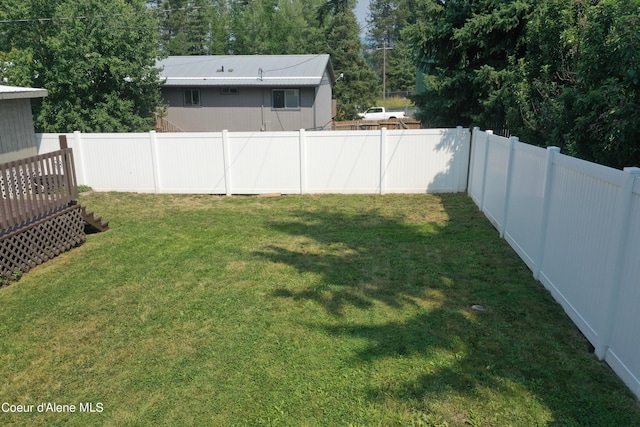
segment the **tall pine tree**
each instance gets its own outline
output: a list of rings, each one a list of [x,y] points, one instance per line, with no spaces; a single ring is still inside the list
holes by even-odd
[[[324,28],[325,40],[319,44],[318,49],[327,52],[331,55],[332,63],[337,76],[343,76],[338,78],[333,89],[334,96],[337,100],[337,120],[349,120],[357,117],[357,113],[371,106],[376,98],[376,79],[375,75],[364,59],[362,43],[360,39],[360,29],[353,11],[354,5],[348,0],[329,0],[318,9],[318,17]]]

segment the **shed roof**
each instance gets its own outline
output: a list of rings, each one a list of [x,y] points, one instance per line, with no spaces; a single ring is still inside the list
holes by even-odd
[[[12,99],[33,98],[39,98],[48,96],[48,91],[45,89],[35,88],[15,87],[17,86],[0,85],[0,100]]]
[[[283,86],[319,86],[327,69],[332,85],[335,80],[329,54],[317,54],[315,55],[226,55],[204,56],[171,56],[158,62],[158,66],[161,70],[160,74],[165,86]]]

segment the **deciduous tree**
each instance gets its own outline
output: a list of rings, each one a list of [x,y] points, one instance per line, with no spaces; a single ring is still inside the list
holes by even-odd
[[[0,70],[7,83],[46,88],[50,95],[34,105],[34,121],[37,130],[46,132],[93,131],[116,132],[148,130],[152,128],[152,115],[161,103],[158,84],[158,71],[154,68],[158,46],[156,17],[148,11],[144,0],[113,1],[107,0],[29,0],[21,2],[20,7],[4,11],[2,29],[0,33],[0,64],[5,64]]]

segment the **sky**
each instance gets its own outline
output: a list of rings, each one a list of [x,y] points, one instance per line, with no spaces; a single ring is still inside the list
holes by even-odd
[[[357,18],[361,28],[363,29],[363,35],[366,30],[364,30],[364,26],[366,25],[366,21],[367,15],[369,11],[369,0],[358,0],[355,12]]]

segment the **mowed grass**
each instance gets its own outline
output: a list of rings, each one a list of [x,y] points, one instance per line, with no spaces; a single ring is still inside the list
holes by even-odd
[[[639,426],[639,403],[606,364],[597,360],[578,330],[465,195],[287,196],[276,198],[118,194],[102,193],[81,198],[81,203],[111,222],[109,232],[89,235],[86,243],[29,272],[18,282],[0,290],[0,402],[33,406],[33,413],[0,413],[0,424],[35,425],[354,426]],[[76,405],[76,412],[37,412],[38,403]],[[80,404],[93,403],[94,413],[80,412]]]

